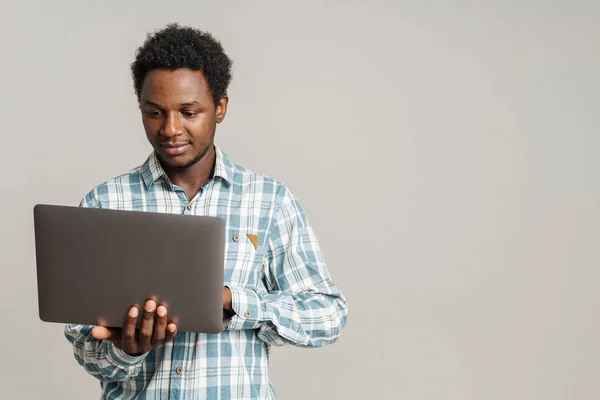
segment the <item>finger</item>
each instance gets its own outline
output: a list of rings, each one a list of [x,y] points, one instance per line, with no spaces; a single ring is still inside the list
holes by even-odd
[[[176,336],[177,332],[177,328],[175,324],[171,323],[167,326],[167,335],[165,341],[169,341],[171,340]]]
[[[121,329],[115,328],[108,328],[101,326],[96,326],[92,328],[91,333],[94,338],[98,340],[108,340],[115,341],[120,338],[120,333]]]
[[[153,344],[157,345],[161,343],[165,340],[166,335],[167,321],[167,310],[165,306],[162,305],[157,308],[156,312],[157,316],[155,319],[155,324],[153,336]]]
[[[147,351],[152,347],[151,341],[154,328],[154,323],[156,307],[156,303],[153,299],[146,302],[144,309],[143,316],[140,328],[139,337],[139,343],[142,351]]]
[[[134,306],[129,310],[124,326],[122,330],[122,346],[124,351],[133,353],[137,352],[136,337],[136,330],[139,313],[138,308]]]

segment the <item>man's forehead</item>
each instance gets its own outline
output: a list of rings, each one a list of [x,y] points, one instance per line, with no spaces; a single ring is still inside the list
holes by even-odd
[[[210,95],[207,83],[201,71],[190,70],[186,69],[180,69],[176,70],[154,70],[149,72],[145,78],[142,87],[142,98],[153,97],[177,97],[186,98],[181,102],[200,102],[206,95]]]

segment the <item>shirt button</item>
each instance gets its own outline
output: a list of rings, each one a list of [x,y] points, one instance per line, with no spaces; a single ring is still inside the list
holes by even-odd
[[[252,315],[251,314],[249,311],[246,311],[244,314],[245,317],[248,318]]]
[[[188,210],[192,210],[192,205],[190,204],[188,204],[187,208]]]
[[[182,367],[178,367],[176,370],[176,373],[181,375],[183,371],[183,368]]]
[[[233,239],[233,241],[237,242],[239,240],[239,236],[238,235],[234,235],[232,239]]]

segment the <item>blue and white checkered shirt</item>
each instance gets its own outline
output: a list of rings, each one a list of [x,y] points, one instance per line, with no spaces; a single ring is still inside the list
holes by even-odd
[[[216,159],[214,175],[190,202],[183,189],[171,183],[153,152],[141,167],[95,187],[83,199],[80,206],[125,210],[217,216],[226,220],[227,239],[225,246],[225,285],[231,289],[233,309],[236,313],[221,334],[179,333],[174,339],[141,356],[128,356],[109,341],[98,341],[91,336],[91,326],[70,324],[65,326],[65,336],[72,343],[75,357],[85,370],[101,381],[102,399],[276,399],[268,374],[268,360],[271,345],[290,344],[305,347],[323,346],[337,341],[346,323],[347,307],[345,298],[332,282],[314,234],[298,201],[284,184],[233,164],[220,148],[216,147]],[[257,246],[253,245],[252,235],[258,236]]]

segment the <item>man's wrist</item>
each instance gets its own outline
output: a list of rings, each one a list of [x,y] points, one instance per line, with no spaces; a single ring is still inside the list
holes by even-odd
[[[108,350],[106,355],[109,362],[110,362],[114,365],[123,366],[132,366],[140,364],[146,357],[148,353],[142,353],[137,355],[128,353],[114,345],[115,344],[109,341],[108,344]]]
[[[131,353],[123,351],[126,354],[132,357],[139,357],[145,354],[146,353]]]
[[[233,312],[232,303],[232,294],[230,288],[225,286],[223,292],[223,310],[229,312]]]

